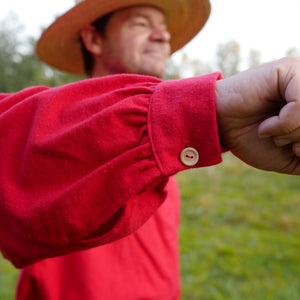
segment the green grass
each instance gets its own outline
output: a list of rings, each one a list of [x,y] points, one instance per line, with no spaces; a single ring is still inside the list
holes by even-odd
[[[177,178],[181,188],[182,198],[182,223],[180,233],[182,284],[182,300],[245,300],[300,300],[300,178],[296,176],[290,176],[259,171],[245,165],[227,153],[224,158],[224,163],[213,167],[180,173]],[[0,259],[0,300],[13,300],[17,271],[7,262]]]
[[[0,258],[0,299],[3,300],[13,300],[14,298],[15,292],[15,288],[17,277],[18,272],[15,270],[9,262],[1,258],[1,255]]]
[[[182,284],[182,299],[220,300],[218,299],[295,300],[300,300],[300,178],[296,176],[290,176],[259,171],[249,167],[227,154],[222,165],[182,173],[177,176],[181,187],[182,199],[181,254]]]

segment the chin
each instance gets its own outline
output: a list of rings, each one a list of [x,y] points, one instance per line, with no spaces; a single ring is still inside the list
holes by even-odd
[[[148,76],[152,76],[156,77],[161,78],[165,75],[165,68],[160,67],[156,68],[153,68],[153,64],[151,68],[145,68],[139,72],[139,74],[148,75]]]
[[[144,57],[144,58],[141,65],[140,63],[138,69],[139,72],[138,73],[140,74],[152,76],[160,78],[164,76],[165,75],[166,63],[167,60],[166,59],[161,57],[162,56],[156,56],[158,57],[153,56],[149,57]]]
[[[137,74],[149,76],[160,78],[162,78],[164,76],[165,72],[151,71],[142,71],[144,72],[140,72]]]

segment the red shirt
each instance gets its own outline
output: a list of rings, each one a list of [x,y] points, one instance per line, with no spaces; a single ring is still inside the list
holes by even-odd
[[[15,94],[0,95],[0,147],[3,159],[0,168],[0,247],[4,256],[19,268],[37,262],[24,270],[19,285],[19,295],[25,294],[28,287],[35,294],[18,299],[118,299],[177,299],[179,291],[177,238],[178,216],[177,193],[173,183],[166,184],[170,176],[189,168],[213,165],[222,161],[218,135],[214,99],[214,83],[221,75],[217,73],[196,78],[163,82],[158,79],[146,76],[124,75],[92,79],[52,89],[41,87],[30,88]],[[191,167],[184,166],[179,154],[187,147],[193,147],[199,155],[199,161]],[[66,254],[70,255],[38,262],[42,259]],[[168,225],[166,214],[170,215],[172,222]],[[73,252],[98,247],[87,251]],[[45,292],[47,296],[39,296]]]
[[[179,299],[180,290],[178,243],[179,209],[179,194],[175,180],[172,178],[165,189],[168,193],[167,198],[154,215],[139,229],[134,233],[122,239],[105,245],[56,258],[50,258],[29,266],[22,270],[19,279],[17,293],[17,300],[57,300],[61,299],[76,300],[98,300],[102,299],[123,300],[139,300],[143,299],[164,300]]]

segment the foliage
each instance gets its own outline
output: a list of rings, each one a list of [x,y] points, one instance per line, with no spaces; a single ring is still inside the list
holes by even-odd
[[[241,61],[240,54],[240,48],[239,44],[235,41],[230,41],[227,43],[223,44],[219,44],[217,48],[217,64],[219,69],[225,78],[226,77],[227,77],[238,72],[239,70],[239,66]]]
[[[189,57],[187,53],[183,53],[179,59],[175,60],[171,57],[168,64],[167,73],[166,79],[172,79],[185,78],[189,77],[202,75],[218,71],[222,73],[224,77],[228,77],[239,72],[243,69],[255,66],[261,64],[261,53],[257,50],[251,49],[248,54],[248,59],[245,63],[241,57],[240,45],[235,41],[229,41],[222,44],[217,44],[214,60],[209,62],[205,62],[198,58],[194,59]]]
[[[183,53],[183,54],[180,61],[176,62],[172,57],[170,58],[167,67],[167,71],[166,78],[169,79],[173,79],[186,78],[190,77],[197,76],[214,72],[213,67],[210,63],[206,63],[202,61],[199,59],[192,59],[185,53]]]
[[[251,50],[250,50],[248,58],[248,67],[253,67],[261,64],[261,53],[258,51],[253,49]]]
[[[82,78],[74,75],[64,74],[49,67],[39,61],[34,52],[35,47],[34,46],[36,41],[33,38],[22,35],[23,31],[23,27],[19,22],[17,16],[13,15],[10,15],[0,22],[0,68],[1,72],[0,83],[0,92],[5,93],[18,91],[26,87],[34,85],[39,85],[56,86],[77,80]]]

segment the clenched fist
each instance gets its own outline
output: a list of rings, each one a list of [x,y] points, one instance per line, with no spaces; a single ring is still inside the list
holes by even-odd
[[[283,173],[300,175],[300,60],[295,58],[286,58],[253,68],[225,79],[216,82],[216,103],[219,131],[222,144],[233,152],[232,153],[250,165],[260,169]]]

